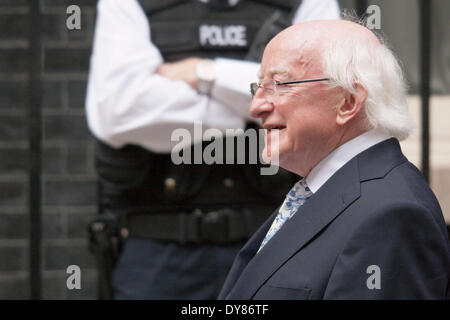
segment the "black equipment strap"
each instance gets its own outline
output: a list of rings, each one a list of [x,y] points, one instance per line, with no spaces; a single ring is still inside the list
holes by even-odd
[[[130,217],[128,222],[129,234],[131,237],[144,238],[165,241],[171,241],[183,244],[226,244],[246,240],[254,233],[267,217],[267,212],[260,213],[246,209],[240,211],[228,209],[223,209],[206,213],[196,210],[192,213],[172,214],[149,214]]]

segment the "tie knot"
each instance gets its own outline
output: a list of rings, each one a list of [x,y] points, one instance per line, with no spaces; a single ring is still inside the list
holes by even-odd
[[[312,192],[307,185],[306,180],[302,179],[294,185],[288,193],[284,202],[280,208],[278,213],[260,247],[259,250],[274,236],[287,220],[289,220],[305,202],[308,198],[312,196]]]
[[[294,185],[292,189],[289,191],[288,196],[289,197],[291,201],[295,201],[295,202],[299,201],[302,202],[306,200],[313,194],[309,187],[308,186],[305,179],[302,179]]]

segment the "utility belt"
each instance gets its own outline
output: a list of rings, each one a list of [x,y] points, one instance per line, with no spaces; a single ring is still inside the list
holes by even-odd
[[[209,211],[204,211],[198,208],[188,212],[172,213],[153,213],[132,215],[128,215],[125,221],[121,221],[120,232],[122,236],[172,242],[182,245],[205,245],[209,244],[218,245],[226,245],[248,240],[251,236],[267,218],[273,211],[265,207],[251,209],[247,208],[235,209],[226,208]]]
[[[130,212],[122,210],[115,212],[109,208],[101,213],[99,217],[90,223],[88,227],[91,251],[96,257],[99,273],[99,299],[113,299],[112,274],[122,249],[124,241],[129,237],[177,243],[181,245],[218,245],[223,246],[247,240],[259,227],[275,209],[266,205],[260,206],[256,205],[249,207],[218,209],[220,208],[197,208],[187,212],[180,211],[176,213],[171,212],[159,213],[152,210],[146,212],[145,210]]]
[[[120,227],[125,235],[141,238],[176,242],[180,244],[227,244],[248,239],[277,207],[297,179],[290,173],[281,169],[276,176],[260,176],[260,164],[243,165],[239,164],[227,165],[191,165],[187,164],[173,165],[170,159],[170,155],[153,153],[136,146],[127,146],[121,149],[114,149],[99,141],[97,145],[96,167],[99,174],[99,211],[103,213],[108,212],[120,218]]]

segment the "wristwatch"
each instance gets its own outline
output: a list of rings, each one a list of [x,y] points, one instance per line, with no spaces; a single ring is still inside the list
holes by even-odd
[[[197,89],[198,87],[198,92],[202,94],[209,95],[210,93],[216,77],[214,60],[208,59],[202,59],[196,66],[196,74],[198,78],[198,82]]]

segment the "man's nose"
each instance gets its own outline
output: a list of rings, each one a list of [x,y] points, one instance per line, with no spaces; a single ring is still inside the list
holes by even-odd
[[[264,94],[261,91],[263,90],[258,90],[256,94],[253,98],[251,102],[250,109],[250,116],[254,118],[261,118],[265,115],[263,114],[269,113],[273,111],[273,104],[268,102],[265,98]]]

